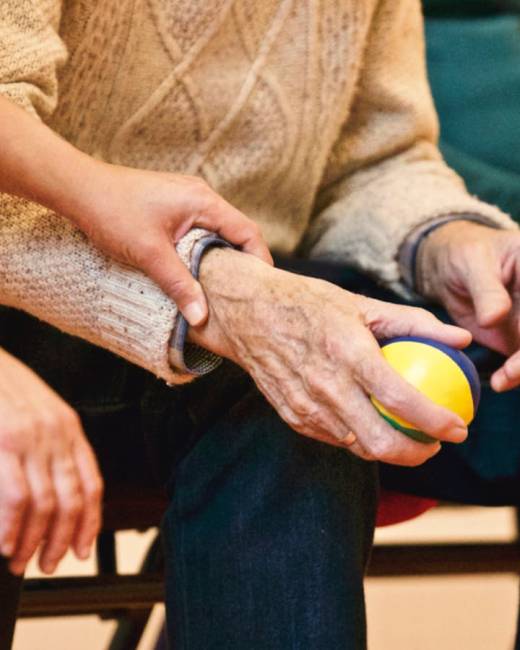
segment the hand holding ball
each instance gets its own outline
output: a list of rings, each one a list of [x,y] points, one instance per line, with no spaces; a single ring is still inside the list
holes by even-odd
[[[385,341],[382,345],[382,352],[387,362],[405,379],[433,402],[455,412],[468,424],[474,419],[480,397],[480,383],[477,371],[471,360],[462,352],[446,345],[430,339],[415,337],[400,337]],[[433,438],[414,428],[413,425],[387,411],[387,409],[372,396],[372,402],[381,415],[395,428],[416,440],[422,442],[434,442]]]

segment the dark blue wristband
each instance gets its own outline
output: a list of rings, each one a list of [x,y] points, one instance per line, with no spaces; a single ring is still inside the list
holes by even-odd
[[[222,359],[201,347],[186,341],[189,324],[180,312],[170,342],[170,362],[175,369],[185,373],[196,375],[202,375],[210,372],[220,365]],[[194,278],[198,279],[201,260],[205,252],[213,247],[233,247],[228,243],[213,233],[198,240],[194,245],[191,256],[190,270]]]

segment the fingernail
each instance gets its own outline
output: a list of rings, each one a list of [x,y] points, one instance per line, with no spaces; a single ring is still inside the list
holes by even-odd
[[[17,562],[11,562],[9,566],[11,573],[18,576],[23,574],[25,570],[26,564],[22,562],[23,563]]]
[[[501,392],[504,388],[505,387],[505,383],[504,378],[499,375],[493,375],[491,379],[491,385],[493,389],[497,392]]]
[[[52,574],[54,571],[57,565],[57,563],[53,561],[47,561],[43,563],[42,562],[41,568],[44,573],[48,574]]]
[[[190,303],[184,308],[183,312],[186,319],[191,326],[197,326],[204,320],[206,313],[204,307],[197,301],[195,301]]]
[[[14,543],[12,542],[4,542],[0,548],[0,552],[3,556],[8,557],[9,557],[13,554],[14,550]]]
[[[465,427],[456,427],[451,430],[451,435],[456,439],[462,441],[466,439],[468,434],[468,432],[467,427],[463,426]]]
[[[84,560],[88,559],[90,555],[91,550],[89,546],[83,546],[85,547],[81,547],[78,551],[78,555],[79,559]]]

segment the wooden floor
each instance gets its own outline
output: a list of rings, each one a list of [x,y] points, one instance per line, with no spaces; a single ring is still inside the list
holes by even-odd
[[[369,623],[369,650],[512,650],[517,611],[518,583],[516,576],[502,575],[483,576],[408,578],[370,578],[367,582],[367,604]],[[462,542],[471,540],[504,541],[511,538],[514,533],[513,513],[507,509],[456,508],[433,511],[415,521],[379,530],[377,538],[384,542],[402,542],[445,541]],[[64,619],[42,619],[24,620],[19,623],[13,650],[102,650],[113,628],[113,623],[99,621],[95,616]],[[150,538],[150,534],[144,535],[125,533],[122,537],[122,566],[129,572],[135,570],[142,552]],[[150,650],[162,620],[163,612],[162,607],[157,607],[145,638],[139,650]],[[67,557],[60,574],[88,574],[93,566]],[[36,569],[31,568],[30,575],[37,575]]]

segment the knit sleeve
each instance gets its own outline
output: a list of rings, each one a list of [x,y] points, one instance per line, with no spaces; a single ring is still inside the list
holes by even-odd
[[[54,110],[57,100],[57,71],[66,58],[66,48],[58,33],[62,0],[3,0],[1,4],[0,17],[0,93],[35,115],[45,120]]]
[[[408,235],[420,225],[447,215],[474,214],[495,227],[516,228],[514,222],[497,208],[482,202],[468,194],[461,179],[446,166],[437,148],[438,125],[426,74],[422,17],[419,0],[380,0],[373,16],[355,100],[349,117],[332,151],[317,200],[315,214],[304,243],[304,251],[312,257],[327,259],[348,263],[373,276],[395,290],[406,293],[401,281],[398,260],[400,247]]]
[[[220,360],[206,351],[189,348],[190,356],[184,359],[186,326],[175,305],[151,280],[137,270],[113,261],[94,248],[83,234],[65,219],[34,203],[0,193],[0,303],[23,310],[70,334],[78,336],[107,349],[152,372],[170,383],[182,383],[214,368]],[[46,120],[55,109],[58,98],[57,73],[68,55],[58,32],[62,0],[3,0],[0,12],[0,93],[38,118]],[[212,235],[206,231],[198,229],[190,232],[178,243],[177,251],[188,268],[192,268],[194,252],[207,245]]]
[[[182,353],[171,354],[171,345],[179,340],[176,330],[183,322],[173,301],[151,280],[140,271],[112,260],[94,248],[83,234],[65,219],[34,203],[0,193],[0,303],[23,310],[70,334],[78,336],[94,344],[105,348],[148,370],[172,384],[184,383],[216,366],[220,360],[208,354],[204,359],[198,357],[194,366],[184,362]],[[215,236],[202,229],[193,229],[177,244],[177,252],[186,266],[192,269],[199,243]]]

